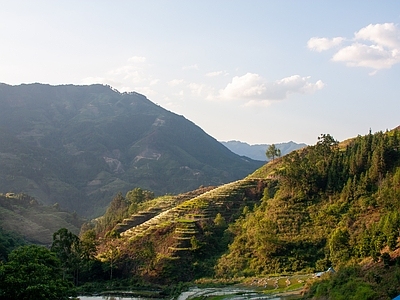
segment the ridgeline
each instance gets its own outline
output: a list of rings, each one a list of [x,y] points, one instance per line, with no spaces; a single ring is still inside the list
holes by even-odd
[[[85,217],[95,217],[103,214],[111,199],[119,191],[124,193],[136,187],[150,190],[158,195],[183,193],[197,188],[202,185],[218,185],[243,178],[261,166],[262,162],[243,157],[233,153],[190,121],[153,103],[144,96],[137,93],[121,93],[108,86],[99,85],[81,86],[67,85],[53,86],[41,84],[24,84],[16,86],[0,84],[0,192],[24,193],[34,197],[43,204],[51,205],[58,203],[62,209],[72,210]]]

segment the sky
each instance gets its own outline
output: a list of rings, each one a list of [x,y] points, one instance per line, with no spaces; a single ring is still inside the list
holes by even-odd
[[[400,125],[400,1],[388,0],[371,1],[263,0],[242,1],[230,0],[152,0],[110,1],[96,0],[40,1],[0,0],[0,82],[12,85],[39,82],[53,85],[66,84],[84,85],[98,83],[109,85],[121,92],[138,92],[162,107],[187,118],[219,141],[237,140],[251,144],[269,144],[293,141],[299,143],[315,144],[320,134],[329,133],[338,141],[372,132],[389,130]]]

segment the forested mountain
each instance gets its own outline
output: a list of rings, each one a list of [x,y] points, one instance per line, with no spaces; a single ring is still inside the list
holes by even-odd
[[[333,267],[340,272],[336,283],[345,280],[350,283],[341,288],[340,293],[364,299],[386,299],[400,292],[398,278],[399,249],[400,213],[400,129],[387,132],[370,133],[340,143],[328,134],[321,135],[316,145],[301,149],[268,163],[245,179],[230,183],[200,194],[178,199],[172,197],[160,198],[138,202],[128,195],[115,198],[104,217],[95,221],[94,228],[98,235],[106,237],[99,248],[99,256],[105,263],[111,259],[107,254],[112,249],[119,249],[118,257],[113,257],[114,275],[123,277],[128,274],[154,282],[174,282],[208,276],[231,279],[256,276],[260,277],[276,274],[312,273]],[[321,298],[329,292],[329,285],[325,284],[322,289],[310,289]],[[111,222],[108,228],[103,224],[106,219]],[[382,270],[373,268],[374,264],[382,266]]]
[[[256,160],[269,161],[266,155],[266,151],[270,145],[268,144],[257,144],[251,145],[247,143],[238,141],[229,141],[225,142],[220,142],[230,150],[235,153],[239,155],[248,157]],[[293,151],[307,146],[306,144],[302,143],[299,144],[292,141],[288,142],[275,144],[276,148],[280,150],[282,156],[287,154]]]
[[[80,286],[86,283],[90,289],[94,281],[146,286],[153,284],[170,287],[183,281],[207,282],[207,278],[220,282],[246,281],[274,291],[278,288],[298,288],[306,284],[307,292],[304,296],[311,299],[390,299],[400,293],[400,127],[391,131],[372,133],[339,143],[329,134],[321,134],[316,145],[303,148],[269,162],[245,178],[215,187],[203,187],[183,194],[157,196],[151,191],[138,188],[114,196],[104,215],[84,224],[79,238],[64,227],[54,234],[50,255],[58,256],[63,279]],[[39,253],[41,249],[25,247],[10,254],[11,260],[0,266],[2,279],[14,280],[15,262],[27,252]],[[15,247],[20,241],[11,239],[10,235],[0,232],[0,245],[5,245],[7,250]],[[311,285],[312,273],[328,270],[331,266],[337,272],[324,274]],[[9,204],[13,194],[9,194],[0,199]],[[23,205],[34,206],[35,202],[26,198]],[[8,284],[2,284],[0,289],[7,290]],[[14,204],[23,199],[17,197]]]
[[[15,86],[0,84],[0,192],[26,193],[47,204],[58,203],[61,207],[85,216],[91,216],[103,213],[111,198],[120,190],[123,194],[136,187],[151,190],[157,195],[185,192],[197,188],[201,185],[217,185],[242,178],[257,169],[262,163],[241,157],[231,152],[197,126],[183,117],[168,111],[154,104],[144,96],[136,93],[121,93],[104,85],[76,86],[71,85],[55,86],[39,84],[26,84]]]
[[[52,250],[59,257],[65,279],[70,277],[76,285],[93,280],[125,279],[134,284],[172,284],[206,277],[230,281],[237,278],[269,277],[273,274],[308,274],[333,267],[338,273],[322,278],[318,285],[310,286],[308,297],[315,299],[389,299],[400,293],[400,127],[386,132],[369,133],[339,143],[330,134],[322,134],[315,145],[302,148],[267,163],[248,176],[260,163],[234,154],[190,122],[153,104],[143,96],[134,93],[122,94],[106,86],[50,86],[34,84],[17,86],[0,85],[0,187],[4,192],[0,195],[2,227],[6,229],[42,227],[56,215],[64,228],[55,233]],[[25,194],[5,193],[24,191],[48,203],[55,203],[88,215],[108,206],[104,215],[84,224],[80,238],[74,234],[81,220],[60,210],[59,205],[40,207],[36,200]],[[20,240],[0,230],[0,255],[20,244]],[[40,250],[27,247],[21,252]],[[22,218],[33,216],[35,211],[36,220]],[[46,233],[57,228],[47,226]],[[7,267],[12,265],[18,250]]]

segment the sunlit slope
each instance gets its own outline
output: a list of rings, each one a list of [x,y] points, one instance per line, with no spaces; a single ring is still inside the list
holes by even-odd
[[[150,211],[156,212],[157,208],[164,207],[155,216],[146,221],[126,230],[120,233],[124,237],[134,238],[137,236],[141,236],[159,227],[168,226],[175,223],[192,223],[214,219],[218,213],[222,215],[227,223],[232,222],[241,213],[241,209],[249,205],[251,206],[260,201],[265,183],[263,179],[243,179],[214,188],[198,196],[186,200],[171,207],[163,203],[163,199],[169,197],[167,196],[154,200],[158,201],[158,205],[151,208]],[[123,221],[129,222],[127,219]],[[140,212],[143,214],[146,212]]]

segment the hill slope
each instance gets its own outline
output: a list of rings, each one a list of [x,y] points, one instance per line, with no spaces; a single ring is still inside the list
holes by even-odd
[[[372,133],[339,143],[329,135],[322,135],[317,144],[294,152],[268,163],[244,179],[224,185],[178,203],[175,199],[160,199],[141,213],[155,213],[149,218],[137,219],[138,213],[115,227],[122,235],[111,234],[114,238],[105,242],[100,250],[103,254],[111,245],[122,250],[121,265],[117,264],[122,276],[126,272],[155,281],[181,281],[206,276],[220,277],[228,279],[284,273],[291,274],[299,272],[308,273],[327,270],[331,265],[337,270],[345,269],[346,264],[363,264],[364,277],[370,280],[362,286],[375,297],[370,299],[385,299],[400,292],[398,276],[389,294],[382,287],[386,286],[371,266],[371,262],[381,260],[388,266],[393,266],[395,275],[400,273],[398,269],[400,242],[400,129],[384,133]],[[127,261],[138,267],[133,270],[123,269]],[[149,254],[138,258],[135,253]]]
[[[84,221],[75,214],[60,210],[57,205],[49,206],[42,205],[33,198],[25,194],[0,194],[0,229],[14,236],[21,237],[26,241],[32,243],[46,245],[51,245],[53,237],[53,233],[62,228],[66,228],[75,234],[79,234],[80,228]]]
[[[40,84],[31,84],[16,86],[0,84],[0,192],[24,192],[47,204],[59,203],[63,208],[76,211],[80,214],[88,216],[102,213],[113,195],[120,191],[124,193],[135,187],[139,187],[151,190],[157,194],[176,193],[192,190],[202,185],[216,185],[242,178],[260,166],[260,162],[241,157],[231,152],[193,123],[156,105],[140,94],[134,93],[120,93],[107,86],[98,85],[86,86],[52,86]]]

